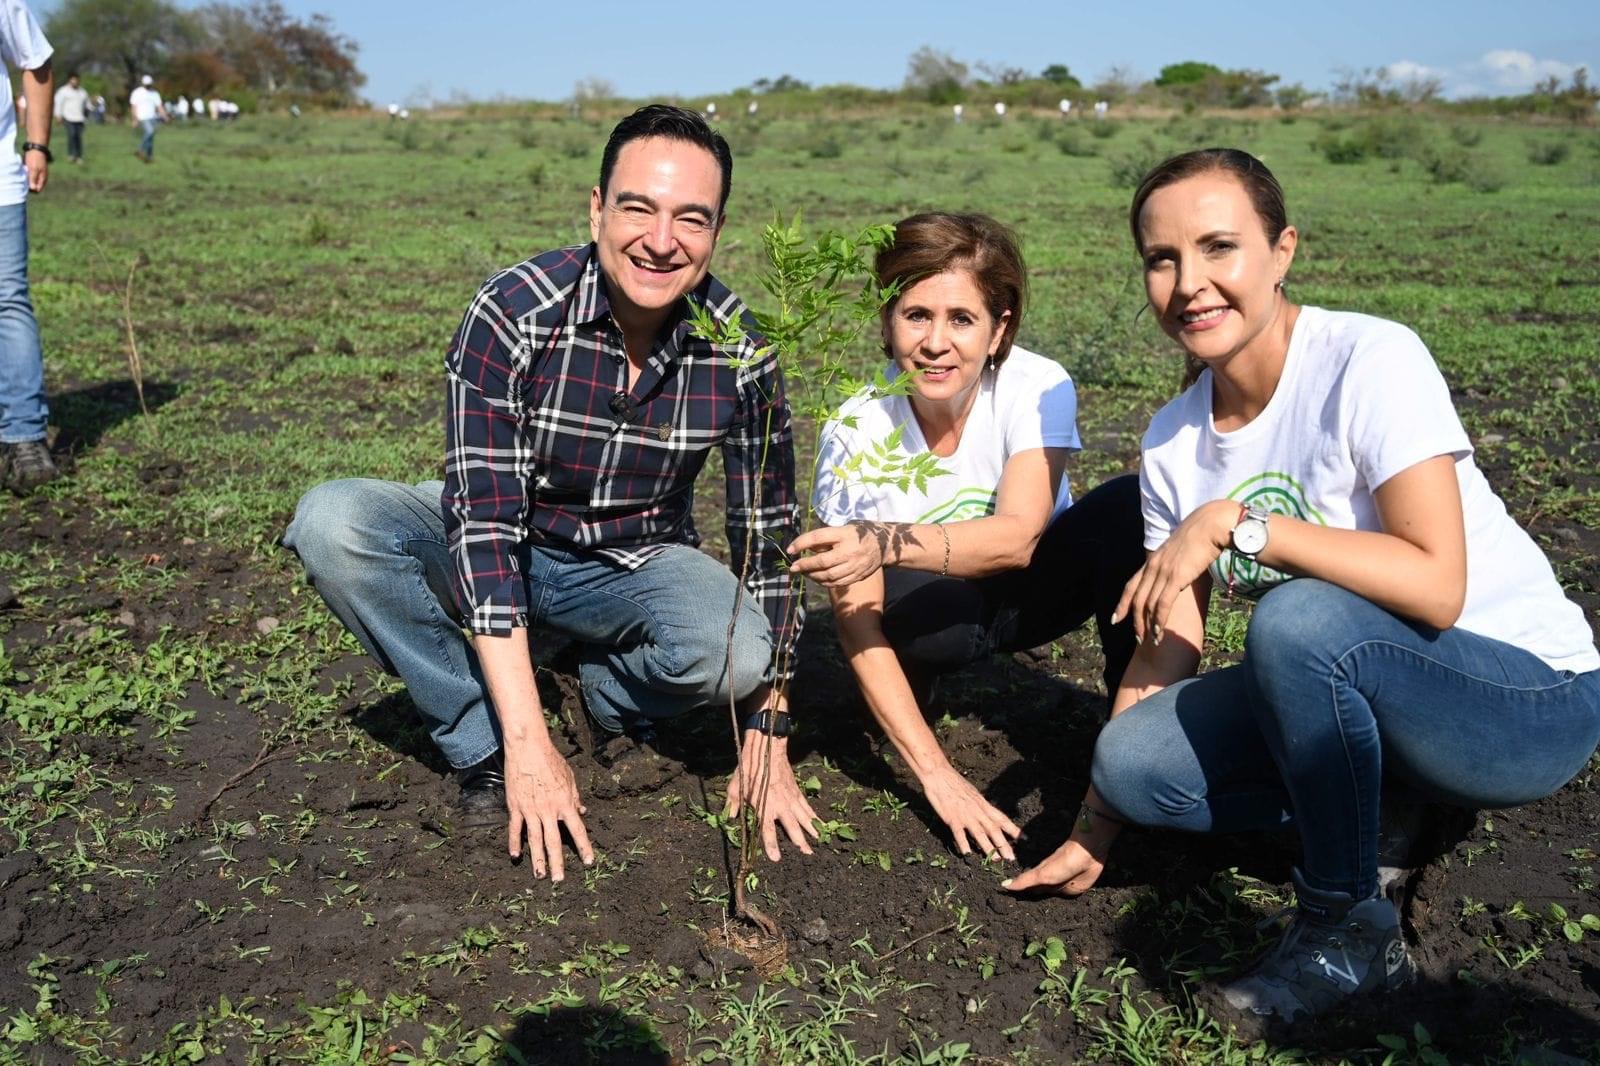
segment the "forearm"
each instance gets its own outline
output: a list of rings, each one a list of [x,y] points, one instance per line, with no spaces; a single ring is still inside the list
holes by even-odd
[[[36,70],[24,70],[21,76],[23,95],[27,102],[26,139],[38,143],[47,143],[50,135],[53,110],[53,76],[51,64],[47,62]]]
[[[880,593],[875,603],[863,596],[834,595],[835,615],[840,642],[869,710],[900,756],[920,780],[931,771],[950,767],[949,761],[925,719],[897,657],[882,631],[881,578],[876,582]]]
[[[1330,528],[1276,514],[1269,521],[1269,542],[1258,558],[1262,564],[1297,576],[1315,577],[1348,590],[1393,613],[1441,630],[1456,624],[1464,602],[1466,578],[1463,554],[1431,552],[1390,533]]]
[[[518,629],[505,636],[478,634],[473,637],[473,646],[481,664],[492,707],[499,721],[506,746],[520,748],[527,744],[550,746],[550,738],[537,688],[526,630]]]
[[[942,524],[868,523],[870,532],[879,536],[884,546],[884,564],[967,578],[976,578],[1027,567],[1042,530],[1037,524],[1017,516],[997,514],[986,517]],[[947,558],[945,544],[946,535],[950,544]]]

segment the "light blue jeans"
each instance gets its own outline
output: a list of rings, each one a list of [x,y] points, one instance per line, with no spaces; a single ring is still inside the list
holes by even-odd
[[[617,733],[647,719],[671,717],[697,707],[728,702],[728,622],[738,601],[731,674],[733,697],[743,699],[768,678],[774,645],[765,614],[728,568],[690,546],[674,545],[633,571],[585,552],[529,544],[520,550],[532,628],[565,635],[579,644],[579,678],[589,712],[603,728]],[[499,730],[476,657],[463,631],[453,589],[455,564],[447,542],[439,480],[411,485],[368,479],[348,479],[321,484],[302,497],[283,542],[301,558],[309,580],[335,614],[387,671],[401,678],[448,762],[459,769],[481,761],[500,747]]]
[[[26,203],[0,206],[0,443],[11,444],[45,439],[48,414],[44,385],[42,348],[28,283],[28,245]]]
[[[1243,663],[1175,684],[1131,707],[1106,725],[1096,745],[1091,779],[1104,802],[1138,824],[1201,832],[1232,832],[1295,826],[1303,844],[1302,875],[1312,888],[1370,899],[1376,890],[1380,792],[1386,779],[1431,799],[1470,808],[1513,807],[1549,796],[1581,771],[1600,742],[1600,672],[1557,671],[1522,649],[1455,628],[1441,632],[1409,623],[1343,588],[1305,577],[1282,584],[1263,597],[1250,622]]]
[[[142,133],[139,149],[147,158],[153,157],[153,148],[156,131],[159,125],[159,121],[155,119],[148,119],[140,122],[140,126]]]

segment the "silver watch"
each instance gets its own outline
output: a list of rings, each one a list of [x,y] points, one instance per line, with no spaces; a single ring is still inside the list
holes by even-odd
[[[1267,545],[1269,533],[1268,521],[1272,512],[1252,505],[1247,505],[1245,512],[1230,534],[1231,546],[1235,554],[1254,561]]]

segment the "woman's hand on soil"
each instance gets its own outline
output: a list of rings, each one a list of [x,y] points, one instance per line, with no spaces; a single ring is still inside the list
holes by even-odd
[[[781,826],[791,843],[807,856],[812,853],[807,837],[818,838],[818,831],[814,826],[817,816],[799,787],[787,756],[787,738],[770,737],[758,730],[747,730],[744,734],[740,763],[729,787],[725,816],[732,817],[739,813],[748,795],[761,817],[761,836],[765,853],[770,861],[777,862],[781,860],[777,828]],[[761,783],[766,780],[765,803],[760,801]]]
[[[1114,624],[1126,617],[1131,617],[1137,639],[1141,642],[1148,637],[1159,645],[1173,604],[1178,595],[1199,579],[1230,543],[1231,531],[1239,516],[1239,506],[1235,501],[1217,500],[1206,504],[1185,518],[1162,545],[1150,553],[1145,563],[1127,583],[1111,619]]]
[[[1016,861],[1011,842],[1021,836],[1021,830],[1010,818],[989,803],[983,795],[951,766],[929,773],[921,782],[925,795],[936,812],[952,832],[958,852],[964,856],[970,853],[969,839],[985,857]]]
[[[824,587],[833,588],[848,586],[868,577],[884,565],[890,532],[889,527],[879,523],[853,522],[845,525],[819,527],[801,535],[790,545],[791,570],[809,577]]]
[[[1050,856],[1033,868],[1001,883],[1001,887],[1014,893],[1055,894],[1075,896],[1087,891],[1097,880],[1104,868],[1104,854],[1097,855],[1074,837],[1069,840]]]
[[[508,850],[513,860],[521,855],[523,836],[527,837],[535,876],[542,879],[547,873],[557,883],[565,878],[561,829],[565,825],[584,865],[593,864],[594,854],[581,816],[585,813],[571,769],[559,753],[547,741],[505,745],[506,798],[509,813]]]

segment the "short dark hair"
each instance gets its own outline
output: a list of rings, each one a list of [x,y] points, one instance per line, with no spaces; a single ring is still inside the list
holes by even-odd
[[[733,161],[730,148],[725,138],[713,129],[699,112],[676,105],[652,104],[638,109],[618,123],[609,136],[603,153],[598,185],[603,199],[607,193],[609,181],[621,149],[630,141],[654,137],[662,137],[700,146],[712,154],[717,161],[721,172],[721,185],[718,214],[724,213],[731,189]]]
[[[966,270],[983,296],[988,312],[997,321],[1007,311],[1011,312],[993,360],[997,367],[1008,355],[1020,326],[1027,295],[1027,271],[1014,233],[992,217],[977,213],[928,212],[910,216],[895,223],[894,242],[877,252],[874,271],[880,286],[896,286],[899,293],[928,277],[952,270]],[[898,295],[880,311],[886,326],[898,300]]]
[[[1155,191],[1189,178],[1209,173],[1225,173],[1237,180],[1249,196],[1270,244],[1275,244],[1288,224],[1284,193],[1276,177],[1259,159],[1239,149],[1214,147],[1189,151],[1169,158],[1154,167],[1142,180],[1135,194],[1130,208],[1129,223],[1136,249],[1143,251],[1139,227],[1139,219],[1146,202]]]

